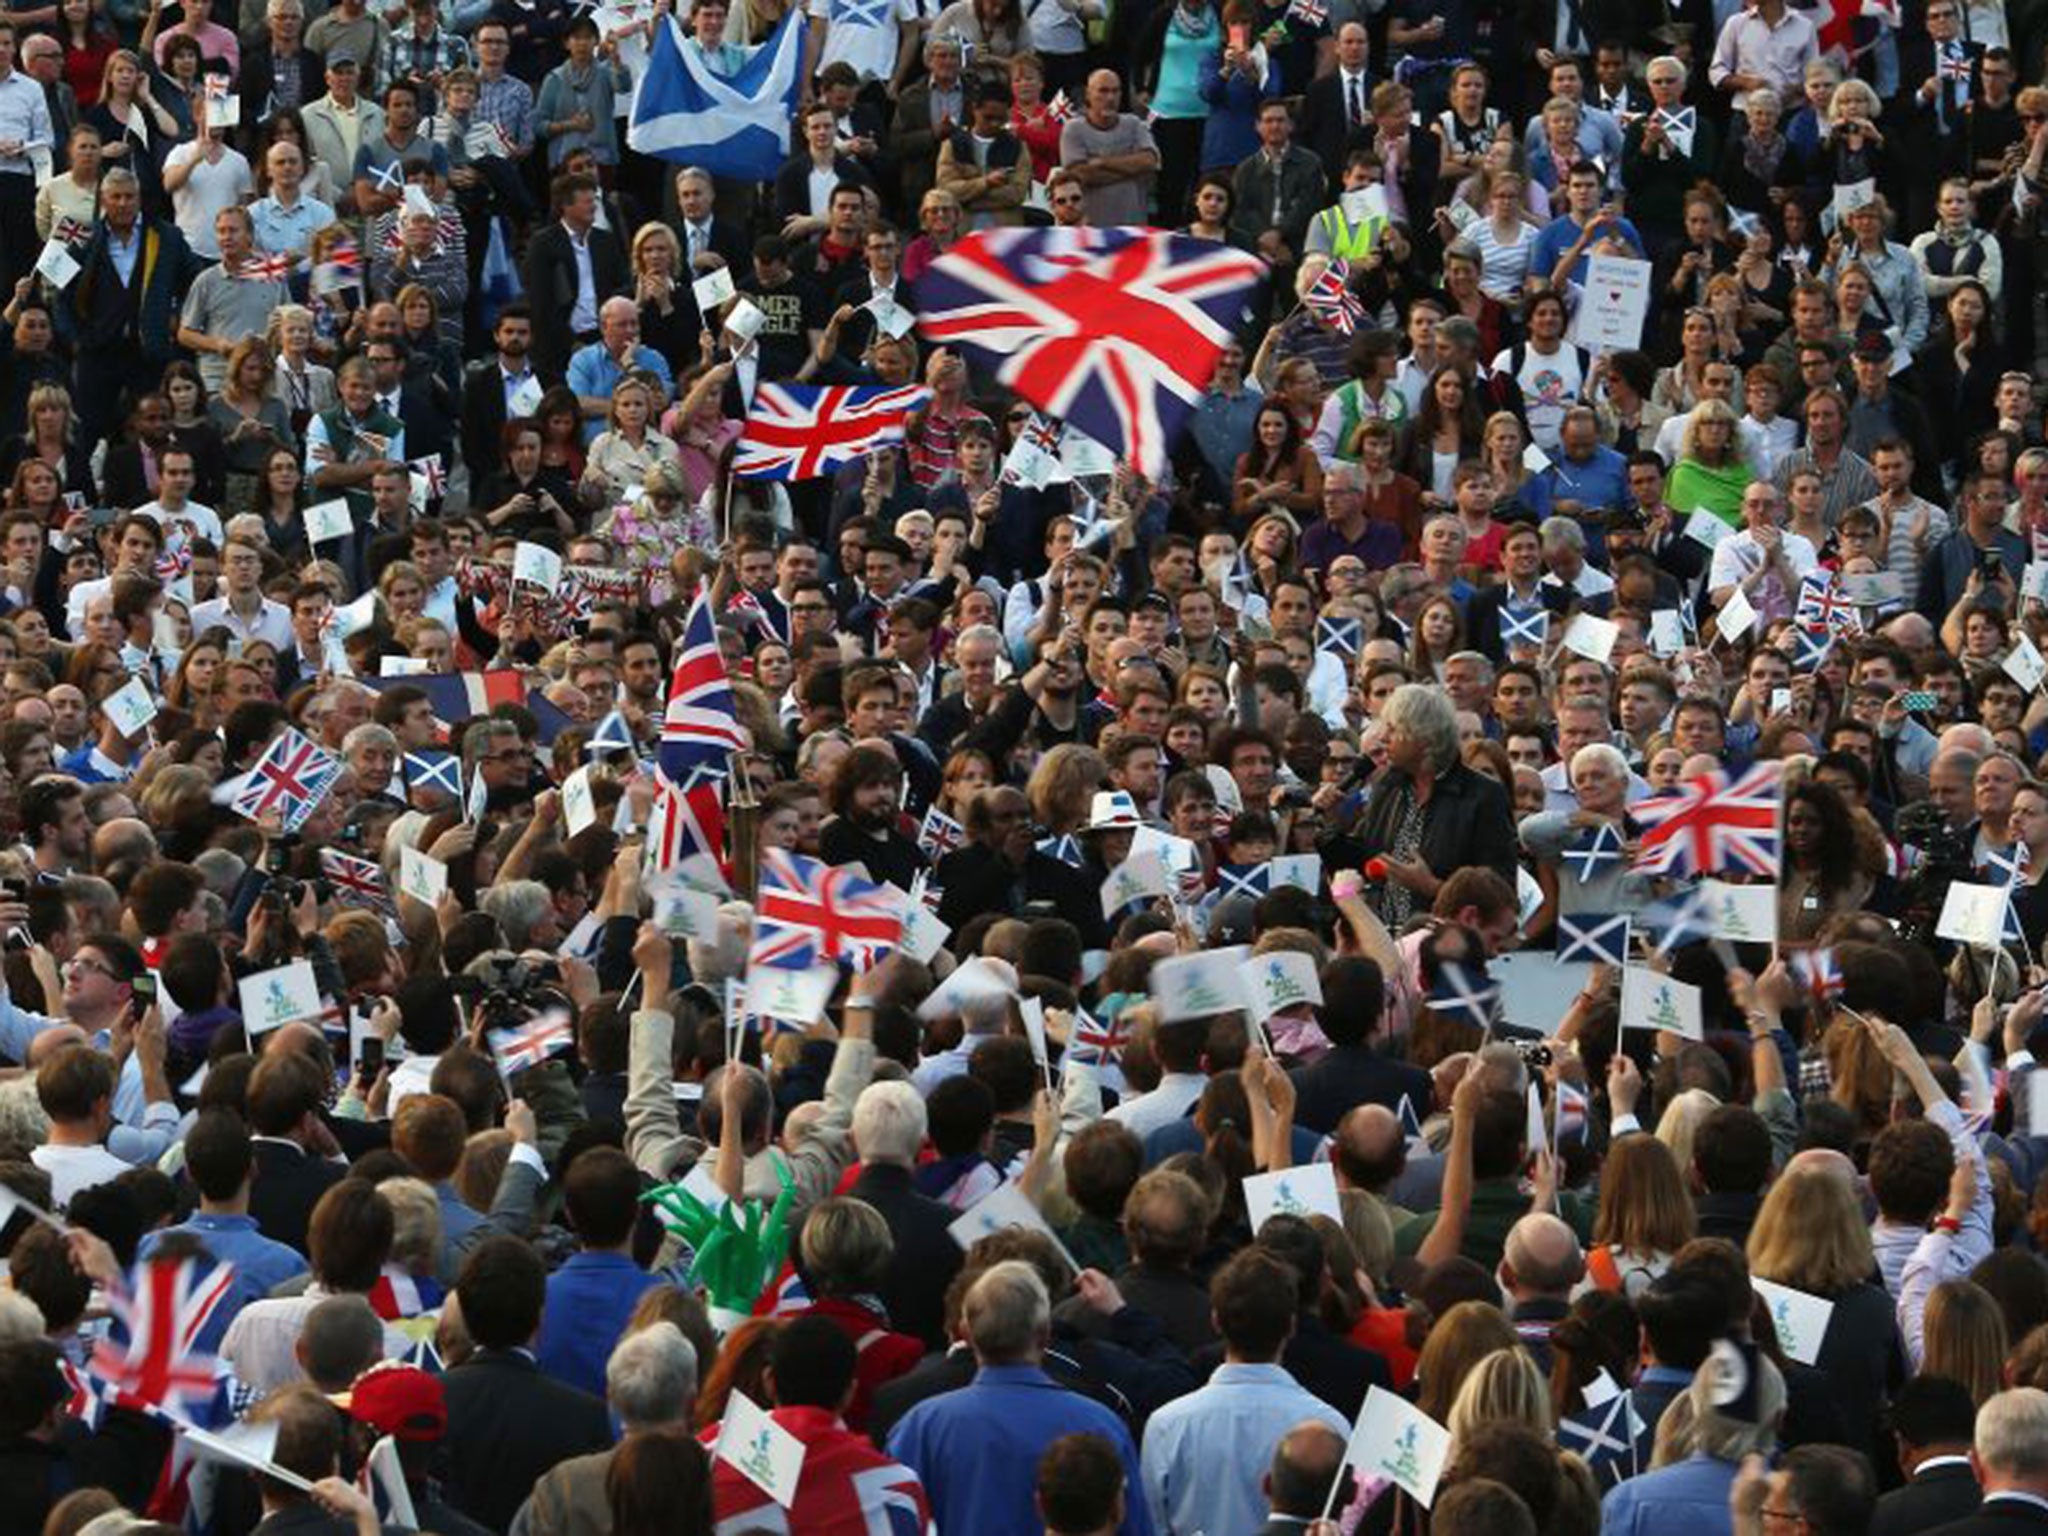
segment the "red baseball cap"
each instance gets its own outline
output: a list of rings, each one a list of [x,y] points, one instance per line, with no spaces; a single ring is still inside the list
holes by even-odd
[[[448,1418],[441,1379],[417,1367],[389,1361],[372,1367],[357,1378],[349,1392],[338,1395],[332,1400],[353,1418],[383,1433],[404,1441],[432,1441],[444,1435]]]

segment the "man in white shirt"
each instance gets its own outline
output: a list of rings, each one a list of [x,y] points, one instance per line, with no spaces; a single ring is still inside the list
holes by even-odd
[[[263,595],[261,584],[263,565],[261,551],[254,543],[231,537],[223,548],[222,561],[224,595],[197,606],[192,613],[193,632],[198,635],[215,626],[226,627],[234,638],[245,641],[257,638],[282,652],[291,642],[290,610]]]
[[[892,99],[899,91],[917,57],[920,15],[918,0],[810,0],[805,8],[809,19],[804,80],[813,80],[826,65],[843,61],[856,70],[863,84],[884,81]]]
[[[1809,539],[1783,529],[1784,507],[1780,492],[1770,482],[1754,482],[1744,490],[1742,509],[1745,528],[1716,545],[1708,580],[1709,597],[1717,610],[1724,606],[1738,588],[1765,622],[1792,615],[1801,580],[1818,566],[1817,554]]]
[[[172,148],[163,167],[163,187],[172,199],[175,220],[193,251],[206,258],[219,258],[222,254],[215,230],[215,217],[223,210],[240,206],[253,198],[255,187],[249,160],[225,142],[225,129],[208,125],[210,106],[203,92],[193,98],[196,138]]]
[[[1106,1116],[1130,1129],[1141,1141],[1153,1131],[1191,1114],[1209,1080],[1200,1067],[1210,1020],[1194,1017],[1161,1024],[1154,1035],[1154,1051],[1163,1073],[1154,1089],[1121,1102]]]
[[[151,518],[165,531],[167,546],[187,543],[194,537],[204,538],[218,547],[224,539],[223,527],[217,512],[188,498],[197,480],[192,453],[184,447],[173,445],[164,449],[159,460],[158,499],[134,509],[137,515]]]
[[[52,1177],[52,1202],[62,1211],[78,1191],[114,1180],[137,1166],[108,1149],[108,1137],[117,1127],[113,1101],[120,1073],[109,1056],[82,1041],[60,1046],[42,1060],[36,1074],[37,1099],[51,1123],[46,1142],[32,1151],[31,1160]],[[163,1026],[152,1008],[135,1032],[132,1051],[140,1069],[143,1096],[158,1125],[158,1135],[146,1139],[135,1149],[146,1162],[149,1154],[161,1155],[175,1129],[177,1117],[165,1071],[165,1043]],[[101,957],[89,947],[71,961],[72,968],[98,963]]]

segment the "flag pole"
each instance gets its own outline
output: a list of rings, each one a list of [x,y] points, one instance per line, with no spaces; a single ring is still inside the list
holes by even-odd
[[[740,753],[728,756],[728,834],[734,892],[739,899],[752,903],[757,898],[759,875],[759,800]]]

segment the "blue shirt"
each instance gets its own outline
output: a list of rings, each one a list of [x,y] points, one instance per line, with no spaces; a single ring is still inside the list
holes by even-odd
[[[917,1404],[891,1431],[886,1452],[919,1474],[939,1530],[986,1536],[1041,1536],[1043,1525],[1035,1516],[1034,1493],[1036,1463],[1052,1441],[1067,1433],[1090,1432],[1104,1436],[1119,1451],[1129,1492],[1119,1536],[1151,1536],[1154,1528],[1143,1499],[1136,1492],[1143,1486],[1136,1451],[1124,1424],[1109,1408],[1060,1387],[1036,1365],[984,1365],[970,1385]]]
[[[294,1249],[261,1233],[254,1218],[247,1215],[212,1215],[201,1212],[178,1225],[145,1234],[137,1254],[144,1261],[171,1234],[189,1234],[199,1239],[215,1260],[232,1266],[236,1282],[215,1310],[198,1342],[200,1348],[215,1352],[234,1318],[249,1303],[266,1298],[277,1286],[308,1271],[307,1260]]]
[[[579,396],[609,398],[627,371],[612,356],[600,340],[578,349],[571,357],[566,374],[567,385]],[[632,369],[651,372],[658,376],[669,394],[674,393],[671,369],[662,354],[648,346],[636,344],[632,357]],[[604,429],[604,422],[593,418],[584,424],[584,442],[592,442]]]
[[[1664,1532],[1683,1531],[1689,1536],[1731,1536],[1729,1494],[1737,1469],[1733,1463],[1699,1455],[1634,1477],[1609,1490],[1602,1500],[1601,1536],[1661,1536]]]
[[[1567,212],[1553,220],[1537,236],[1530,259],[1530,274],[1548,281],[1557,263],[1578,238],[1583,226]],[[1646,253],[1640,234],[1626,217],[1615,217],[1603,229],[1602,234],[1618,234],[1625,238],[1639,257]],[[1585,283],[1589,257],[1583,250],[1569,275],[1571,282]],[[1588,250],[1596,242],[1588,240]]]
[[[1249,1532],[1260,1528],[1269,1506],[1262,1485],[1276,1444],[1297,1423],[1314,1418],[1348,1439],[1351,1425],[1340,1414],[1303,1387],[1278,1363],[1226,1364],[1217,1367],[1205,1387],[1170,1402],[1153,1414],[1145,1429],[1142,1459],[1144,1501],[1158,1532],[1189,1536],[1198,1531]]]
[[[1575,461],[1560,451],[1552,455],[1552,463],[1540,478],[1548,485],[1551,502],[1577,502],[1583,510],[1578,520],[1587,533],[1588,561],[1605,567],[1604,530],[1598,521],[1584,515],[1599,509],[1611,510],[1633,505],[1627,484],[1627,459],[1616,450],[1598,443],[1585,461]]]
[[[606,1363],[641,1295],[661,1282],[623,1254],[581,1251],[571,1256],[547,1281],[546,1302],[537,1348],[537,1362],[544,1373],[601,1398],[606,1394]]]

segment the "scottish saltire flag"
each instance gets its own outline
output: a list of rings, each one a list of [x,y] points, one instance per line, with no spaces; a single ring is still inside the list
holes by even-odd
[[[1614,823],[1604,823],[1587,831],[1560,855],[1561,862],[1568,866],[1581,884],[1589,883],[1602,877],[1610,867],[1618,867],[1625,857],[1625,845],[1619,828]]]
[[[755,936],[748,963],[802,970],[847,958],[858,969],[867,969],[900,943],[905,897],[893,888],[860,879],[849,870],[774,848],[763,854],[756,903]]]
[[[736,718],[734,697],[714,627],[708,592],[700,591],[689,611],[670,686],[658,752],[658,772],[669,785],[687,789],[707,776],[725,776],[730,756],[746,748],[746,737]]]
[[[1035,846],[1035,851],[1060,861],[1074,868],[1083,868],[1084,860],[1078,840],[1072,833],[1041,839]]]
[[[1638,910],[1635,920],[1645,932],[1655,936],[1654,953],[1661,957],[1668,956],[1681,946],[1715,936],[1715,928],[1707,908],[1705,894],[1698,885],[1687,885],[1661,900]]]
[[[1357,618],[1338,615],[1318,617],[1316,625],[1316,644],[1318,650],[1331,653],[1346,661],[1355,658],[1360,648],[1362,635],[1362,621]]]
[[[1500,1005],[1501,989],[1483,965],[1471,966],[1450,961],[1441,962],[1427,1005],[1430,1010],[1460,1015],[1483,1030],[1490,1030]]]
[[[733,472],[745,478],[791,481],[811,480],[830,475],[847,464],[904,440],[907,415],[929,403],[929,391],[917,386],[821,386],[762,382],[758,387],[733,459]]]
[[[1036,407],[1062,420],[1147,474],[1157,475],[1176,436],[1201,399],[1222,349],[1235,335],[1252,292],[1267,270],[1259,258],[1207,240],[1145,228],[993,228],[968,235],[928,268],[914,286],[920,332],[930,341],[963,347],[993,369],[1002,383]]]
[[[461,760],[456,754],[429,750],[405,755],[402,764],[403,779],[408,790],[423,790],[446,795],[450,800],[459,801],[463,796],[461,780]]]
[[[670,16],[652,32],[648,57],[630,108],[627,140],[631,149],[724,177],[755,182],[772,180],[790,152],[790,125],[796,115],[806,23],[800,7],[791,7],[766,43],[751,51],[734,74],[720,75],[702,51]]]
[[[1558,958],[1560,962],[1586,962],[1621,966],[1626,963],[1630,926],[1629,914],[1579,913],[1558,915],[1556,930]]]
[[[1218,864],[1214,899],[1218,901],[1240,895],[1256,900],[1269,893],[1271,881],[1271,862],[1253,865]]]

